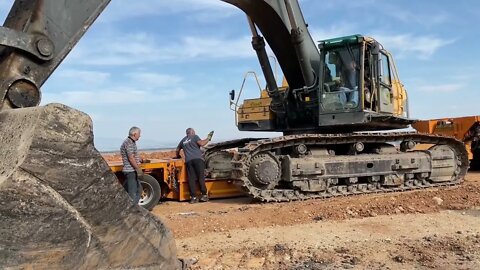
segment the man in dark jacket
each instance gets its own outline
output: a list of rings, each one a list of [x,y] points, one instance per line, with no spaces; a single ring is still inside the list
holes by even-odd
[[[205,182],[205,162],[203,158],[203,154],[200,147],[205,146],[211,139],[212,131],[207,138],[202,140],[199,136],[195,134],[195,130],[192,128],[188,128],[186,131],[186,135],[179,143],[176,149],[177,158],[180,158],[180,150],[183,149],[185,157],[185,161],[187,170],[187,174],[189,186],[190,198],[190,203],[197,203],[196,190],[196,182],[199,182],[201,194],[200,201],[204,202],[208,201],[208,197]]]

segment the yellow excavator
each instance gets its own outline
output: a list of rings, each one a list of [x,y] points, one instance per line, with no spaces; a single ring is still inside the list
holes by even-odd
[[[403,191],[460,184],[468,168],[468,156],[462,142],[450,137],[404,132],[383,132],[407,127],[416,121],[408,116],[407,93],[399,79],[392,56],[379,42],[372,38],[360,35],[355,35],[323,40],[316,44],[310,35],[298,2],[294,0],[222,0],[237,7],[246,13],[252,36],[252,45],[255,50],[265,78],[267,96],[246,100],[236,108],[238,129],[245,131],[268,131],[283,132],[284,136],[260,140],[248,139],[220,143],[210,148],[207,153],[207,168],[210,174],[220,177],[231,177],[251,196],[263,201],[286,201],[360,194]],[[278,87],[265,48],[266,42],[270,46],[282,70],[288,86]],[[414,150],[419,143],[432,145],[426,150]],[[231,154],[230,148],[238,148],[238,154]],[[230,92],[231,99],[235,99],[235,92]]]

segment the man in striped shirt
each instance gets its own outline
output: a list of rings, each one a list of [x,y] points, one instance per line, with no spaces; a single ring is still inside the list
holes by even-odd
[[[120,148],[121,158],[122,156],[123,167],[122,171],[125,175],[125,179],[124,186],[128,192],[129,195],[135,204],[138,204],[140,197],[141,185],[138,179],[143,176],[143,172],[140,167],[141,159],[138,153],[136,143],[140,137],[141,129],[135,126],[130,128],[128,137],[125,139]]]

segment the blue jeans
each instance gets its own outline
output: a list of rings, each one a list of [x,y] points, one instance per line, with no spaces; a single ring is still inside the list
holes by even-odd
[[[139,181],[138,181],[136,172],[132,172],[123,172],[125,176],[125,179],[124,186],[128,193],[134,204],[138,204],[140,199],[140,194],[141,186]]]

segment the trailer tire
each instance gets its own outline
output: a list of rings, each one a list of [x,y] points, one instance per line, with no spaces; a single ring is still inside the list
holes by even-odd
[[[157,205],[160,199],[161,195],[161,188],[159,183],[153,176],[146,174],[144,176],[140,178],[140,184],[142,185],[142,189],[140,194],[140,198],[139,205],[144,208],[150,211],[154,208],[153,207]]]

